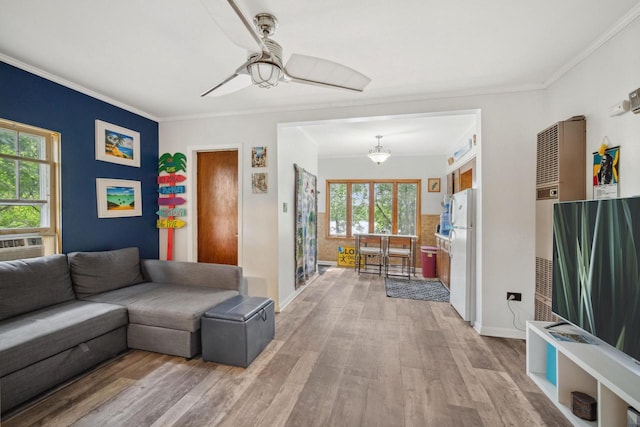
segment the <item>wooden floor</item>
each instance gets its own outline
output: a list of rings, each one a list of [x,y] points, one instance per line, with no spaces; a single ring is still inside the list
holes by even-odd
[[[86,375],[2,422],[3,427],[42,425],[67,426],[301,426],[560,426],[570,425],[525,375],[525,342],[480,336],[460,319],[448,303],[386,298],[383,279],[369,274],[355,275],[352,270],[332,268],[311,284],[276,318],[276,338],[248,369],[203,362],[199,357],[192,360],[140,351],[131,351]]]

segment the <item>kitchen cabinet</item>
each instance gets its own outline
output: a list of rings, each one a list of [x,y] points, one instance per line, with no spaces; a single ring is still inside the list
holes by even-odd
[[[475,158],[473,158],[459,168],[447,175],[447,194],[453,194],[466,189],[474,188],[474,172],[476,164]]]
[[[436,267],[438,276],[441,282],[449,289],[450,277],[450,241],[448,237],[440,234],[436,234],[436,244],[437,250]]]

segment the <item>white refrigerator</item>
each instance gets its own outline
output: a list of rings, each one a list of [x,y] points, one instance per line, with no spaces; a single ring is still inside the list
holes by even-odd
[[[450,216],[452,227],[450,235],[450,302],[464,320],[473,323],[475,319],[475,253],[474,230],[474,211],[473,207],[474,195],[472,188],[454,194],[451,199],[451,211]]]

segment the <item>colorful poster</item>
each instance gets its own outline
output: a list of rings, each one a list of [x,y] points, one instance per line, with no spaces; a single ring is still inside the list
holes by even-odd
[[[619,169],[620,151],[620,147],[618,146],[592,153],[594,157],[593,166],[593,199],[606,199],[618,197]]]

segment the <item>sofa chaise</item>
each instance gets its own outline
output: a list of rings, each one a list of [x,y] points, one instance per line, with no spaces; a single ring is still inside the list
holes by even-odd
[[[200,321],[202,314],[212,307],[237,295],[247,295],[241,267],[215,264],[152,260],[140,260],[137,247],[116,250],[100,252],[79,252],[13,261],[0,262],[0,408],[3,413],[49,389],[130,348],[140,349],[190,358],[201,352]]]

